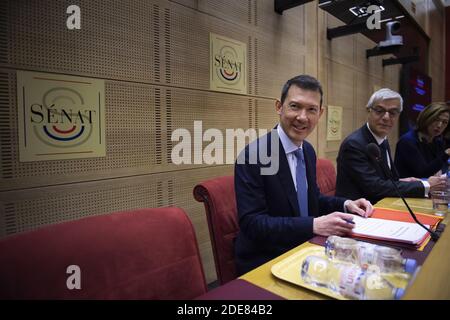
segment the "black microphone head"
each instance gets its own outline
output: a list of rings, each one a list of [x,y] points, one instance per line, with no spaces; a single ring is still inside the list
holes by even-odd
[[[378,145],[374,143],[369,143],[367,146],[367,151],[369,155],[371,158],[376,160],[380,159],[381,154],[380,149]]]

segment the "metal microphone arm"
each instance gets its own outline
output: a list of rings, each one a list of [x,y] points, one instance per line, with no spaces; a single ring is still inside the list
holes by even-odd
[[[380,156],[380,148],[375,143],[371,143],[367,146],[367,150],[370,156],[377,162],[393,185],[395,190],[398,195],[402,200],[406,207],[407,207],[408,211],[416,223],[426,230],[431,236],[431,239],[436,242],[439,239],[440,235],[428,228],[419,221],[416,216],[411,209],[405,199],[402,195],[395,182],[390,171],[382,162]]]
[[[416,223],[429,232],[431,236],[431,239],[436,242],[439,239],[440,235],[428,228],[419,221],[416,216],[413,212],[404,198],[401,194],[400,191],[394,181],[390,175],[388,175],[389,179],[392,183],[393,184],[396,191],[399,196],[400,197],[407,208],[410,214]]]

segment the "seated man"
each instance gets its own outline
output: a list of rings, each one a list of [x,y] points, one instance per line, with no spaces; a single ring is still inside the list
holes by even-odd
[[[403,100],[397,92],[386,88],[376,91],[370,98],[366,108],[368,113],[367,123],[349,135],[341,144],[337,160],[337,172],[336,195],[352,198],[363,197],[374,203],[386,197],[399,197],[389,176],[394,180],[402,195],[406,197],[426,197],[430,189],[435,190],[444,188],[446,184],[445,178],[433,176],[426,181],[411,177],[400,179],[391,156],[391,152],[387,138],[399,116],[402,109]],[[367,146],[371,143],[379,144],[381,160],[377,161],[370,153]]]
[[[240,230],[235,243],[235,254],[238,274],[243,274],[276,257],[316,235],[348,235],[354,226],[351,222],[353,215],[341,212],[346,211],[364,216],[370,216],[373,210],[370,203],[364,199],[353,201],[346,199],[321,195],[316,183],[316,157],[313,147],[304,139],[313,131],[323,111],[322,104],[322,89],[319,82],[314,78],[306,75],[301,75],[291,79],[284,85],[281,96],[281,100],[277,100],[275,105],[280,121],[275,129],[246,146],[238,158],[235,167],[235,187]],[[263,159],[267,154],[270,161]]]

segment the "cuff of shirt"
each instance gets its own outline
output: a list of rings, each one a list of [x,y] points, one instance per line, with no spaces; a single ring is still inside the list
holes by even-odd
[[[428,197],[428,194],[430,189],[430,185],[428,181],[422,180],[421,181],[424,186],[425,190],[425,197]]]
[[[348,213],[347,209],[347,205],[352,201],[350,200],[346,200],[344,203],[344,213]]]

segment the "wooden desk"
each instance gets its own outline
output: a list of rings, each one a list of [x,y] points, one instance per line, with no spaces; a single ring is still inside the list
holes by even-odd
[[[446,218],[440,223],[446,224],[446,228],[425,261],[417,277],[408,289],[404,297],[405,300],[418,299],[429,300],[450,299],[450,231],[450,227],[448,223],[450,214],[448,214]]]
[[[405,199],[413,212],[417,212],[429,214],[433,215],[432,202],[430,199],[418,198],[407,198]],[[407,209],[403,202],[400,198],[385,198],[377,203],[374,207],[381,207],[399,210],[407,211]],[[441,223],[447,225],[450,218],[450,214],[449,213]]]
[[[413,284],[407,290],[404,299],[450,299],[450,231],[446,230],[429,255],[426,260]],[[328,297],[310,290],[289,283],[279,279],[272,275],[271,270],[272,266],[290,255],[306,247],[315,245],[307,242],[297,247],[253,270],[240,277],[240,278],[287,299],[306,299],[310,300],[325,299],[329,299]],[[427,199],[406,199],[413,211],[432,214],[431,200]],[[406,210],[406,208],[401,200],[396,198],[386,198],[376,204],[376,207],[382,207],[401,210]],[[448,221],[448,215],[444,222]]]

